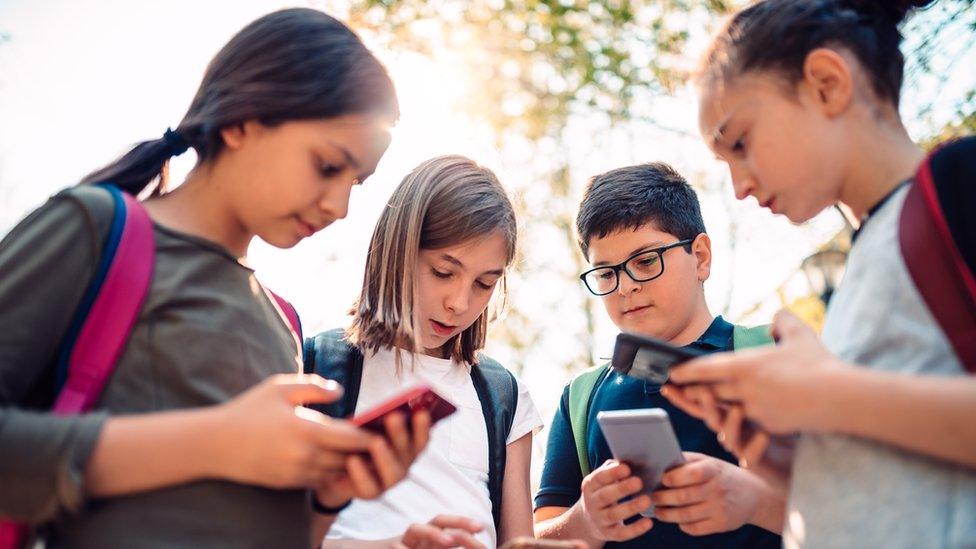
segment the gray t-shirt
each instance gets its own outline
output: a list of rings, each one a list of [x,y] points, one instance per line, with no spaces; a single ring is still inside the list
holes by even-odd
[[[869,440],[839,435],[803,434],[795,456],[784,543],[786,547],[825,548],[869,547],[900,548],[976,548],[976,471]],[[831,302],[822,337],[828,348],[843,360],[875,370],[925,376],[963,377],[968,375],[917,290],[901,255],[898,239],[898,222],[908,188],[902,188],[872,215],[859,234],[849,256],[844,280]]]
[[[204,481],[123,497],[85,500],[82,473],[106,417],[111,414],[135,414],[213,405],[224,402],[275,373],[298,373],[302,368],[296,340],[250,269],[216,244],[155,225],[156,261],[150,290],[126,347],[93,413],[72,417],[57,417],[46,412],[53,400],[52,373],[59,344],[91,278],[112,216],[111,198],[101,190],[80,186],[55,196],[10,232],[0,244],[0,449],[0,513],[46,522],[44,529],[50,547],[308,547],[310,532],[310,514],[304,490],[275,490],[220,481]]]

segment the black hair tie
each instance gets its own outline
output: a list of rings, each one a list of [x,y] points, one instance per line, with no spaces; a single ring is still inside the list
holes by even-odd
[[[189,149],[189,145],[182,134],[169,128],[168,127],[164,135],[164,139],[167,147],[166,150],[168,156],[172,157],[181,155]]]

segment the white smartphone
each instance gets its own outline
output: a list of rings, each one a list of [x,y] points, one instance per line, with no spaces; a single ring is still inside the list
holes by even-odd
[[[615,459],[624,462],[632,468],[634,475],[640,477],[643,483],[642,493],[649,494],[659,487],[663,473],[685,462],[666,411],[660,408],[602,411],[597,414],[597,420]],[[643,516],[652,517],[654,509],[653,505],[642,513]]]

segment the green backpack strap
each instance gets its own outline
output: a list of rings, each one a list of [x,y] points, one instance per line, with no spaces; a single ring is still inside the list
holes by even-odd
[[[775,342],[771,334],[771,325],[763,325],[752,327],[748,327],[736,325],[733,328],[733,350],[743,349],[774,344]]]
[[[608,369],[609,364],[589,368],[578,375],[569,384],[569,417],[577,452],[580,468],[584,477],[591,472],[591,468],[588,457],[586,440],[587,420],[590,400],[595,386],[599,380]]]

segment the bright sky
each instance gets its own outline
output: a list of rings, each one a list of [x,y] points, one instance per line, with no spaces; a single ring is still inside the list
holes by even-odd
[[[0,0],[0,31],[11,38],[0,45],[0,236],[50,195],[118,156],[136,141],[161,136],[165,129],[178,123],[195,90],[207,62],[235,31],[262,14],[288,5],[273,0],[132,2],[121,0],[31,2],[27,0]],[[341,325],[361,282],[365,250],[377,216],[396,184],[416,164],[435,155],[463,153],[496,170],[505,184],[528,199],[546,189],[531,178],[540,160],[527,151],[495,149],[492,134],[484,125],[454,113],[449,106],[463,100],[465,88],[478,83],[460,82],[450,64],[439,64],[415,54],[378,50],[398,86],[403,115],[388,153],[365,187],[355,189],[349,217],[289,251],[280,251],[257,242],[249,255],[262,281],[295,303],[309,332]],[[688,136],[640,125],[624,126],[612,132],[602,131],[599,121],[578,119],[567,130],[569,149],[544,151],[552,155],[568,155],[577,180],[615,167],[652,160],[666,160],[693,181],[705,182],[716,191],[702,194],[703,211],[717,257],[706,293],[715,313],[727,306],[733,319],[793,275],[801,259],[840,228],[839,217],[829,213],[799,229],[759,209],[754,202],[734,202],[725,172],[696,137],[694,98],[686,91],[646,108],[662,124],[688,132]],[[578,322],[579,311],[559,309],[565,287],[538,279],[521,293],[539,298],[514,304],[542,322],[552,322],[551,337],[517,364],[545,419],[549,420],[568,372],[551,370],[576,342],[560,340],[560,322]],[[599,307],[597,355],[606,357],[612,346],[613,328]],[[546,253],[547,238],[562,238],[543,230],[524,243],[527,253]],[[177,182],[194,163],[191,152],[175,162],[171,173]],[[738,230],[737,253],[729,253],[729,226],[734,220]],[[754,321],[767,320],[775,308],[766,308]]]

